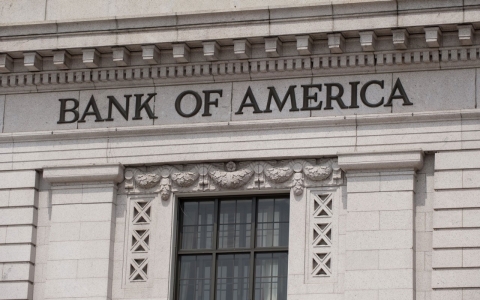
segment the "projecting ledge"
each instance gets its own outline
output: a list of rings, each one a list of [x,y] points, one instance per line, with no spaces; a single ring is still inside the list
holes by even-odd
[[[407,151],[399,151],[377,152],[365,152],[343,153],[338,153],[338,164],[341,169],[345,171],[369,171],[374,170],[397,169],[407,170],[410,169],[417,170],[422,168],[424,155],[422,150],[411,150]]]
[[[123,173],[124,167],[120,164],[105,164],[101,165],[75,166],[48,167],[43,170],[43,178],[51,183],[61,183],[84,182],[111,182],[118,183],[123,180]]]

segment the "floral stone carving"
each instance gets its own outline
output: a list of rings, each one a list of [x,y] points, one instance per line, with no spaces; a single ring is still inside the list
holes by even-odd
[[[179,192],[183,193],[209,191],[238,190],[292,189],[295,195],[302,195],[305,187],[313,187],[339,185],[343,183],[342,171],[338,167],[335,159],[299,159],[295,160],[230,162],[222,163],[210,163],[179,165],[167,165],[144,168],[128,168],[125,173],[124,188],[131,193],[160,193],[162,200],[168,200],[172,192]]]

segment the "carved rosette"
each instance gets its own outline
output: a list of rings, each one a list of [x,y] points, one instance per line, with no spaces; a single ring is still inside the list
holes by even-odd
[[[155,193],[160,193],[162,200],[169,200],[172,192],[179,192],[183,193],[205,191],[241,190],[291,189],[295,195],[302,195],[305,187],[314,187],[339,185],[343,183],[342,173],[334,159],[299,159],[297,160],[262,161],[215,163],[150,167],[142,169],[138,168],[128,168],[125,173],[124,188],[132,193],[148,192]]]

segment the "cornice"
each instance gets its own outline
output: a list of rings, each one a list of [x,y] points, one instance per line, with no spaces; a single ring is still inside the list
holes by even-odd
[[[454,47],[435,49],[404,50],[376,52],[297,56],[257,59],[243,59],[209,62],[162,65],[92,69],[64,70],[37,72],[8,73],[0,75],[0,94],[88,89],[113,88],[172,85],[190,83],[206,83],[286,78],[338,75],[361,74],[461,68],[474,68],[480,66],[480,45],[478,46]]]

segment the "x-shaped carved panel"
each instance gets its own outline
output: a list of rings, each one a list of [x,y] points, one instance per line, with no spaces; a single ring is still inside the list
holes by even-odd
[[[151,222],[151,201],[139,200],[133,202],[133,216],[132,220],[133,224],[147,224]]]
[[[332,217],[333,213],[333,193],[329,193],[331,194],[314,194],[314,211],[313,216],[316,217]]]
[[[328,247],[332,246],[332,228],[331,223],[317,223],[313,224],[313,245],[315,246],[324,247],[328,246]]]
[[[329,252],[327,253],[314,253],[312,257],[312,275],[315,276],[321,277],[322,276],[330,276],[331,274],[331,253]]]
[[[130,281],[146,281],[147,279],[148,265],[148,258],[136,258],[131,260],[130,267],[130,275],[129,277]]]
[[[146,252],[150,249],[149,244],[149,234],[150,234],[148,229],[136,229],[138,230],[133,230],[132,234],[132,238],[131,249],[134,252]]]

